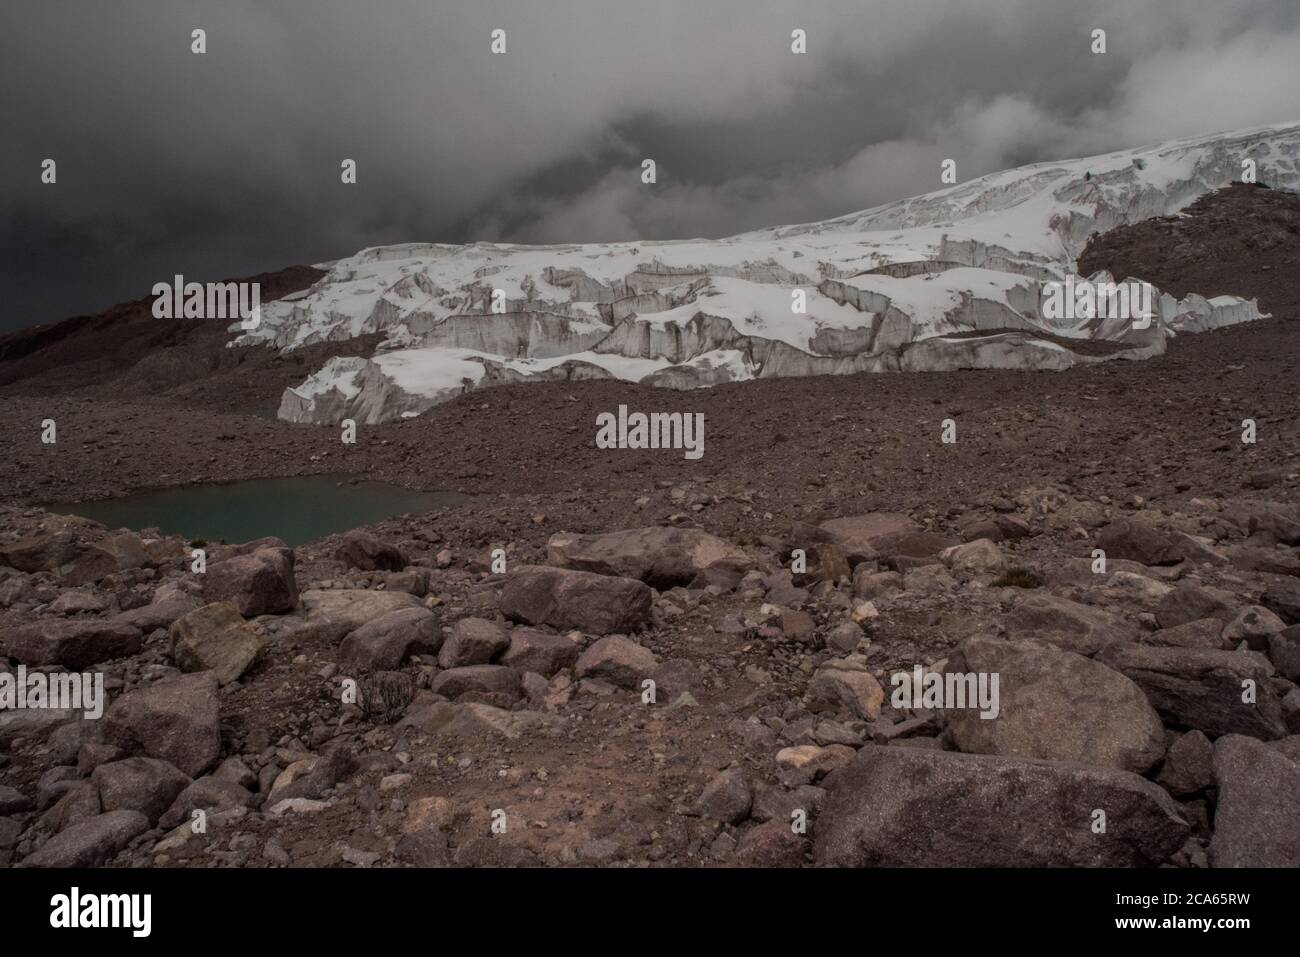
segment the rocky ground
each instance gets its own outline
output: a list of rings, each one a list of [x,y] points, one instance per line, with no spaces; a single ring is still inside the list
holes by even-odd
[[[536,384],[468,395],[407,423],[365,428],[353,448],[331,428],[290,427],[268,418],[290,369],[263,353],[200,360],[208,371],[140,395],[119,388],[133,367],[125,353],[64,389],[47,387],[41,348],[8,342],[0,468],[7,501],[0,514],[0,669],[104,671],[112,704],[97,722],[51,711],[0,711],[0,862],[32,866],[759,865],[1099,865],[1187,867],[1300,864],[1300,483],[1295,199],[1237,188],[1198,205],[1191,215],[1101,237],[1118,275],[1173,268],[1159,250],[1192,237],[1179,278],[1195,291],[1258,295],[1275,319],[1175,341],[1166,357],[1055,374],[965,373],[762,381],[682,394],[607,382]],[[312,472],[364,474],[415,487],[469,490],[477,501],[437,515],[407,516],[290,550],[273,540],[204,547],[206,572],[192,572],[192,543],[52,515],[34,503],[189,482]],[[595,415],[618,407],[705,413],[706,455],[595,449]],[[892,704],[893,674],[931,672],[999,674],[1000,715]],[[67,330],[44,334],[89,358],[95,337]],[[1240,281],[1226,290],[1205,285],[1236,262]],[[57,419],[59,443],[38,442],[43,418]],[[1223,211],[1264,203],[1256,224]],[[944,418],[957,421],[956,444],[939,441]],[[1242,420],[1255,419],[1257,442],[1242,443]]]

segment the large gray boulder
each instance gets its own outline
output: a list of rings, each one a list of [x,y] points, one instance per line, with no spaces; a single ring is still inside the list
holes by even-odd
[[[1134,641],[1139,634],[1135,626],[1101,609],[1048,594],[1033,594],[1025,597],[1005,618],[1006,636],[1013,639],[1039,639],[1076,653],[1091,656],[1109,645]]]
[[[147,830],[150,826],[148,818],[138,811],[118,810],[95,816],[70,825],[53,837],[23,861],[24,866],[48,868],[76,868],[99,867],[126,847],[133,839]]]
[[[1168,724],[1200,730],[1211,737],[1234,733],[1271,740],[1288,734],[1280,702],[1270,686],[1274,670],[1265,656],[1254,652],[1129,645],[1110,646],[1099,655],[1099,660],[1130,677],[1145,693],[1155,709]],[[1253,693],[1254,701],[1245,700]]]
[[[1134,774],[1119,769],[912,748],[868,745],[846,766],[828,778],[828,794],[816,824],[815,857],[820,865],[862,867],[1124,867],[1160,865],[1182,846],[1190,830],[1172,799],[1161,788]],[[1099,811],[1105,814],[1104,832],[1098,832]]]
[[[215,763],[220,754],[218,682],[213,672],[202,672],[169,679],[126,693],[113,702],[102,719],[104,742],[120,748],[129,754],[141,754],[170,762],[191,778],[199,776]]]
[[[154,825],[174,800],[191,782],[190,778],[168,762],[153,758],[133,757],[100,765],[91,773],[91,780],[99,789],[101,803],[104,811],[129,810],[142,812]]]
[[[339,647],[339,664],[361,671],[395,670],[414,654],[436,654],[443,644],[444,637],[437,616],[427,609],[420,607],[409,607],[390,612],[363,625],[350,633]]]
[[[1163,724],[1141,689],[1129,678],[1097,661],[1039,642],[1009,642],[976,636],[966,641],[948,661],[947,672],[998,674],[999,712],[994,718],[982,718],[978,708],[946,711],[952,743],[965,752],[1077,762],[1143,773],[1160,760],[1166,750]]]
[[[653,595],[651,589],[639,580],[543,566],[524,566],[517,569],[507,578],[501,594],[500,607],[503,614],[510,619],[533,625],[547,625],[558,628],[573,628],[600,635],[637,630],[649,622]]]
[[[4,644],[5,654],[27,665],[60,665],[70,670],[81,671],[99,663],[138,654],[143,646],[143,637],[139,628],[113,620],[86,619],[43,621],[19,627],[10,632]]]
[[[553,566],[637,579],[661,590],[691,583],[699,573],[718,561],[747,562],[748,558],[742,550],[719,538],[697,529],[665,527],[649,527],[592,535],[554,534],[548,543],[547,562]]]
[[[262,548],[250,554],[232,557],[209,565],[203,577],[203,595],[208,602],[228,601],[236,607],[242,616],[251,617],[267,614],[280,614],[293,610],[298,602],[299,594],[294,573],[294,554],[289,548]]]
[[[1216,867],[1300,867],[1300,765],[1279,751],[1255,739],[1239,735],[1226,735],[1215,743],[1213,762],[1214,779],[1218,787],[1218,801],[1214,822],[1214,833],[1209,849],[1210,863]]]
[[[301,595],[301,603],[307,620],[331,625],[342,635],[352,631],[373,620],[397,610],[423,607],[422,602],[412,594],[396,591],[361,589],[321,589],[304,591]]]
[[[178,667],[185,672],[213,671],[222,686],[237,680],[259,660],[265,648],[265,641],[244,619],[235,605],[226,600],[203,606],[185,615],[173,623],[169,631],[172,657]]]

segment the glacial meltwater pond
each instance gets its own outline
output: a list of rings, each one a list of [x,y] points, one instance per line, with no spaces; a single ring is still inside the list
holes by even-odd
[[[120,498],[46,506],[51,511],[82,516],[115,528],[141,529],[155,527],[167,534],[214,542],[239,543],[267,536],[276,536],[292,546],[406,513],[425,513],[469,502],[470,496],[456,492],[418,492],[380,482],[355,480],[347,476],[326,475],[291,478],[252,480],[223,484],[189,486],[136,494]]]

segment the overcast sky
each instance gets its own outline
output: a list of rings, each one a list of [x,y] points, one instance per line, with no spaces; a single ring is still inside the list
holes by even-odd
[[[253,0],[44,0],[0,9],[0,253],[0,330],[47,322],[141,296],[178,272],[200,282],[340,257],[368,245],[416,240],[554,242],[716,237],[763,226],[821,219],[938,188],[940,160],[954,157],[961,180],[1024,162],[1078,156],[1179,137],[1300,118],[1300,4],[1293,0]],[[642,185],[639,164],[648,156],[658,163],[658,184]],[[344,157],[358,161],[357,185],[339,182]],[[1092,54],[1090,31],[1107,29],[1108,54]],[[57,184],[40,184],[41,161],[57,160]],[[207,30],[207,53],[191,54],[191,30]],[[807,30],[807,54],[790,53],[794,28]],[[489,52],[493,28],[506,30],[506,54]]]

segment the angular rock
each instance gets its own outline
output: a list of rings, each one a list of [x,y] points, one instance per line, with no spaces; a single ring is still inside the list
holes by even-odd
[[[816,829],[815,858],[820,865],[847,867],[961,867],[1158,866],[1184,844],[1190,830],[1172,799],[1162,789],[1136,775],[1119,769],[890,746],[867,745],[831,779]],[[1095,809],[1106,811],[1107,828],[1101,835],[1092,830]]]
[[[1269,636],[1268,655],[1278,673],[1292,682],[1300,682],[1300,626],[1291,626],[1282,632]]]
[[[1263,606],[1276,614],[1288,625],[1300,624],[1300,579],[1284,578],[1271,583],[1260,600]]]
[[[345,634],[373,620],[395,611],[410,608],[423,608],[421,601],[410,593],[391,591],[379,591],[364,589],[322,589],[305,591],[301,595],[301,602],[308,620],[320,620],[336,626],[338,630]]]
[[[1098,660],[1124,673],[1141,687],[1156,710],[1167,723],[1201,731],[1212,737],[1231,733],[1244,734],[1269,740],[1284,736],[1287,731],[1280,704],[1268,680],[1273,674],[1272,666],[1264,656],[1251,651],[1224,651],[1127,645],[1112,645],[1099,654]],[[1242,702],[1246,680],[1252,681],[1256,699],[1254,703]]]
[[[381,616],[352,631],[339,646],[339,662],[342,666],[360,671],[374,671],[395,670],[414,654],[436,654],[443,645],[444,636],[436,615],[422,607],[400,609]]]
[[[155,824],[176,798],[191,782],[190,778],[168,762],[152,758],[136,757],[99,765],[91,775],[91,780],[99,788],[101,804],[105,813],[119,810],[138,811],[147,817],[151,825]]]
[[[1143,643],[1162,646],[1219,650],[1231,650],[1232,644],[1223,638],[1224,622],[1215,618],[1204,618],[1156,631],[1145,637]]]
[[[624,688],[639,689],[641,682],[652,674],[658,664],[656,657],[650,650],[620,635],[611,635],[596,642],[579,657],[575,665],[578,676],[599,678]]]
[[[1214,777],[1218,788],[1218,800],[1214,823],[1214,834],[1209,847],[1209,857],[1212,867],[1300,867],[1300,766],[1277,751],[1252,738],[1236,735],[1226,735],[1215,743],[1213,762]]]
[[[523,566],[507,578],[501,594],[500,609],[507,618],[533,625],[547,625],[561,629],[574,628],[597,635],[634,631],[649,622],[653,596],[651,589],[638,580],[542,566]]]
[[[877,512],[856,516],[844,517],[822,522],[820,528],[829,533],[834,541],[844,552],[851,564],[856,565],[864,561],[871,561],[878,557],[880,546],[890,541],[920,530],[920,526],[904,515],[896,513]]]
[[[1229,600],[1231,596],[1199,585],[1184,582],[1180,584],[1160,601],[1155,612],[1160,628],[1166,629],[1204,618],[1218,618],[1226,623],[1232,616]]]
[[[965,752],[1074,762],[1144,773],[1165,754],[1165,735],[1160,719],[1140,688],[1132,680],[1096,661],[1040,642],[1009,642],[979,637],[967,639],[949,659],[946,672],[998,674],[998,714],[985,719],[977,706],[946,711],[952,743]]]
[[[1202,732],[1194,730],[1181,735],[1170,747],[1156,781],[1176,796],[1182,797],[1199,793],[1212,784],[1213,779],[1212,762],[1214,746]]]
[[[4,645],[6,655],[28,665],[60,665],[72,671],[81,671],[99,663],[138,654],[143,646],[143,636],[137,627],[109,620],[86,619],[76,620],[43,621],[19,627],[10,632]]]
[[[158,629],[168,629],[177,620],[202,605],[202,601],[192,596],[185,595],[169,598],[123,612],[114,617],[113,622],[135,627],[146,634]]]
[[[351,531],[344,535],[335,556],[347,565],[356,569],[369,571],[373,570],[400,571],[406,567],[407,559],[396,546],[383,542],[374,536],[360,531]]]
[[[1253,650],[1263,650],[1267,648],[1269,637],[1283,631],[1286,625],[1276,614],[1261,606],[1250,606],[1243,609],[1223,628],[1222,637],[1234,647],[1244,641]]]
[[[228,601],[233,604],[242,616],[251,617],[267,614],[279,614],[291,611],[297,606],[299,595],[294,572],[294,556],[290,549],[264,548],[247,555],[237,556],[210,564],[203,578],[203,595],[208,602]]]
[[[142,754],[170,762],[191,778],[200,775],[215,763],[220,753],[219,711],[216,676],[209,671],[169,679],[126,693],[113,702],[103,718],[105,743],[116,745],[129,754]]]
[[[983,538],[950,547],[941,552],[939,557],[958,576],[976,576],[995,575],[1006,567],[1006,560],[1001,551],[993,541]]]
[[[1119,559],[1133,561],[1149,566],[1170,565],[1180,563],[1185,558],[1180,543],[1168,532],[1149,523],[1133,519],[1120,519],[1109,524],[1101,531],[1096,540],[1096,546],[1106,552],[1107,559]]]
[[[147,816],[137,811],[119,810],[102,814],[70,825],[48,841],[38,850],[23,860],[24,866],[48,868],[76,868],[99,867],[126,847],[136,837],[150,828]]]
[[[547,560],[549,565],[601,574],[637,579],[657,589],[666,590],[678,585],[686,585],[715,562],[748,563],[749,559],[742,550],[721,539],[697,529],[668,527],[649,527],[591,535],[556,534],[550,538],[547,549]]]
[[[1131,642],[1139,636],[1136,628],[1124,620],[1101,609],[1047,594],[1033,594],[1025,597],[1005,618],[1006,636],[1012,639],[1039,639],[1076,653],[1090,656],[1111,644]]]
[[[829,661],[816,671],[809,683],[804,698],[805,706],[814,713],[846,713],[854,717],[869,721],[878,718],[885,691],[864,664],[845,659]]]
[[[453,668],[440,672],[432,681],[431,688],[433,692],[454,700],[470,694],[474,700],[500,707],[507,706],[521,698],[520,673],[512,668],[500,665],[479,664]]]
[[[743,771],[733,768],[724,771],[715,776],[706,786],[697,801],[694,810],[699,816],[726,824],[736,825],[748,818],[752,804],[753,792],[752,786]]]
[[[196,809],[210,812],[228,810],[239,807],[254,808],[257,802],[255,795],[236,782],[210,775],[196,779],[181,791],[156,823],[163,828],[171,829],[191,820]]]
[[[265,641],[244,619],[235,605],[223,600],[203,606],[178,619],[169,630],[172,657],[178,668],[186,672],[212,671],[223,686],[237,680],[258,661],[265,649]]]
[[[505,629],[496,622],[481,618],[470,617],[459,620],[453,624],[438,654],[439,665],[444,668],[454,668],[487,663],[510,646],[510,639]]]
[[[534,672],[548,678],[560,671],[573,667],[580,654],[580,646],[566,637],[527,627],[517,627],[510,633],[510,644],[500,662],[523,672]]]

